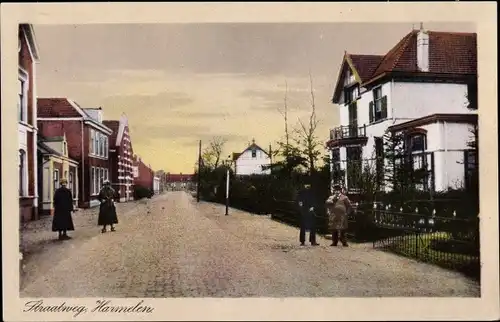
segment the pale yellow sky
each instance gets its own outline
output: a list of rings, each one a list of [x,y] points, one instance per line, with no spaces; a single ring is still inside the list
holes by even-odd
[[[283,136],[283,120],[276,108],[283,106],[285,80],[288,84],[289,119],[292,126],[296,124],[299,117],[307,117],[310,105],[308,69],[312,72],[319,121],[318,136],[326,141],[329,129],[338,123],[338,110],[330,100],[344,51],[363,54],[383,54],[412,29],[412,24],[335,23],[256,24],[153,24],[35,25],[41,60],[38,69],[38,97],[69,97],[84,107],[103,106],[105,119],[118,119],[123,112],[128,116],[134,151],[156,170],[162,169],[174,173],[188,173],[193,172],[200,138],[205,145],[214,136],[225,136],[228,141],[224,155],[242,151],[253,138],[265,149]],[[475,25],[468,23],[426,23],[424,28],[432,30],[475,32]]]

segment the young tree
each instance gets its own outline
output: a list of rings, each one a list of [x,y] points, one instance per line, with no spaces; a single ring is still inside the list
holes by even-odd
[[[295,139],[296,143],[299,148],[302,155],[307,161],[307,169],[310,175],[314,175],[316,171],[316,164],[322,152],[319,149],[322,145],[316,133],[319,122],[317,118],[316,112],[315,97],[311,72],[309,74],[311,101],[310,103],[311,107],[311,112],[309,116],[308,123],[306,124],[299,119],[299,126],[295,130],[296,137]]]
[[[209,142],[209,146],[205,148],[202,154],[202,161],[205,167],[214,169],[218,168],[221,163],[222,159],[223,150],[227,140],[221,137],[215,137]]]

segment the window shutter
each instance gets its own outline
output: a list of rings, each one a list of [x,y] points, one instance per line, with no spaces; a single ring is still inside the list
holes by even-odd
[[[383,96],[381,99],[381,115],[382,119],[388,118],[387,117],[387,96]]]
[[[374,102],[372,101],[370,102],[369,103],[369,123],[372,123],[374,120]]]

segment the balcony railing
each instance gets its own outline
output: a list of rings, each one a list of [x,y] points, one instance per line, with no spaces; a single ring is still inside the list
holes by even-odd
[[[330,130],[330,140],[348,139],[351,138],[365,138],[366,136],[366,125],[360,126],[360,127],[356,125],[350,125],[346,126],[340,126]]]

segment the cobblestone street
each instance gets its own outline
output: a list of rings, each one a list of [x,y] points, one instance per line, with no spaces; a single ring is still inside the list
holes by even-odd
[[[350,248],[330,247],[330,240],[319,238],[320,247],[301,247],[298,243],[298,229],[273,221],[269,217],[253,215],[230,208],[230,216],[224,216],[224,206],[202,202],[198,203],[186,192],[170,192],[146,201],[118,204],[119,222],[116,232],[103,234],[96,225],[97,209],[79,211],[73,215],[77,231],[71,232],[72,240],[60,242],[54,240],[57,234],[50,232],[49,217],[26,226],[22,239],[22,248],[25,252],[21,285],[21,296],[40,297],[282,297],[301,296],[305,297],[414,296],[479,296],[479,285],[457,273],[373,249],[370,244],[352,244]]]

